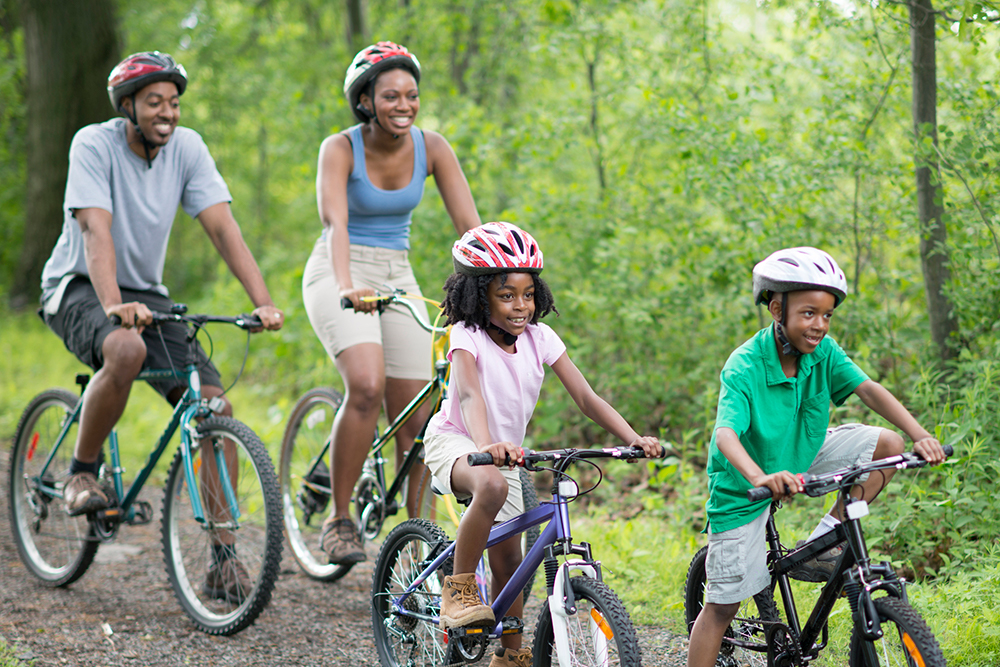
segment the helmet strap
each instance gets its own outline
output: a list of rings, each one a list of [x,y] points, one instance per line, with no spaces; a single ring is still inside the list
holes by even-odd
[[[795,347],[788,338],[785,331],[785,325],[787,313],[787,293],[782,293],[781,318],[781,322],[775,322],[775,331],[778,342],[782,345],[782,353],[787,356],[798,357],[803,353]]]
[[[143,146],[147,163],[147,168],[151,169],[152,165],[151,162],[150,143],[144,135],[137,121],[137,117],[135,112],[136,102],[136,93],[133,93],[130,97],[132,101],[132,109],[131,113],[123,106],[120,107],[125,113],[128,119],[133,125],[134,129],[139,137]]]
[[[516,343],[518,336],[510,333],[494,324],[490,321],[487,326],[487,330],[492,330],[498,332],[503,336],[504,344],[510,346]]]

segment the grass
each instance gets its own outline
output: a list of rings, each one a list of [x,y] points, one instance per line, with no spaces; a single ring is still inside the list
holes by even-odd
[[[10,646],[0,638],[0,667],[30,667],[34,665],[34,660],[24,661],[17,658],[14,648]]]

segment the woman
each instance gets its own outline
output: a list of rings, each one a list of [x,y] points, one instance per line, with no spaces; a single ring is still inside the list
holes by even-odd
[[[321,547],[333,564],[349,564],[366,560],[359,534],[350,517],[350,497],[363,467],[383,401],[390,420],[398,415],[431,377],[430,337],[405,309],[394,307],[377,316],[374,304],[360,300],[385,284],[420,294],[407,257],[412,210],[420,203],[426,176],[433,175],[458,235],[481,224],[472,194],[453,150],[442,135],[413,126],[419,109],[420,62],[404,46],[381,41],[358,52],[346,74],[344,91],[360,124],[327,138],[320,147],[316,197],[324,229],[306,266],[303,282],[304,303],[311,323],[345,382],[346,396],[333,422],[332,467],[333,509],[320,534]],[[413,416],[396,436],[397,462],[409,450],[427,414]],[[416,489],[422,465],[412,470],[406,509],[415,516]],[[340,309],[341,297],[351,300],[353,310]]]

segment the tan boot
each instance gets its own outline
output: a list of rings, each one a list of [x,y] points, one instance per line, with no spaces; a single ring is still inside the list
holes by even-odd
[[[488,606],[483,604],[476,584],[475,573],[468,573],[445,577],[442,592],[442,603],[439,623],[441,628],[474,626],[495,624],[495,618],[492,609]]]
[[[530,646],[525,648],[517,649],[501,648],[496,650],[488,667],[531,667],[533,658]]]

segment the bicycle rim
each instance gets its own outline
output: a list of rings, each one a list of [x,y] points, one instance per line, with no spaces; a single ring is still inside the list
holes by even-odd
[[[372,620],[376,646],[381,664],[385,667],[404,665],[411,667],[436,667],[444,663],[448,652],[447,635],[435,622],[415,619],[393,613],[392,601],[413,584],[422,570],[427,566],[447,539],[444,531],[430,521],[414,519],[400,524],[386,537],[376,562],[372,585]],[[402,605],[409,611],[436,617],[440,614],[441,583],[445,572],[440,570],[426,579]]]
[[[12,446],[8,480],[9,504],[12,532],[22,561],[33,574],[48,586],[65,586],[79,579],[93,562],[99,543],[85,515],[72,517],[66,514],[63,500],[41,491],[39,481],[61,488],[66,479],[77,435],[77,426],[73,424],[42,478],[41,472],[53,449],[63,425],[79,401],[78,397],[65,390],[55,389],[44,392],[33,399],[20,418]]]
[[[293,556],[302,571],[312,578],[322,581],[333,581],[342,577],[351,569],[351,565],[332,565],[320,547],[319,537],[330,503],[329,441],[334,417],[343,399],[338,392],[327,388],[316,388],[303,395],[294,407],[283,437],[279,466],[282,512],[287,541]]]
[[[272,465],[262,443],[248,427],[230,418],[212,417],[200,424],[198,430],[201,440],[191,454],[199,482],[199,494],[206,518],[205,523],[196,522],[183,469],[183,458],[179,449],[168,473],[161,527],[165,562],[171,585],[181,605],[199,629],[210,634],[231,635],[250,625],[268,603],[277,576],[281,551],[281,539],[279,493]],[[232,544],[237,558],[247,572],[248,587],[230,587],[225,594],[209,588],[209,570],[213,563],[213,545]],[[233,522],[215,469],[213,446],[224,448],[240,516]]]
[[[570,580],[576,600],[576,613],[567,618],[568,656],[560,656],[554,634],[554,626],[548,602],[543,606],[536,628],[533,651],[536,666],[547,667],[560,664],[560,657],[568,657],[571,666],[636,667],[641,664],[641,655],[632,623],[624,606],[614,592],[604,583],[585,577],[574,577]]]
[[[876,610],[881,621],[883,637],[874,642],[865,641],[855,627],[851,640],[850,667],[945,667],[945,661],[939,645],[932,632],[917,612],[908,604],[896,598],[881,598],[874,601]]]

